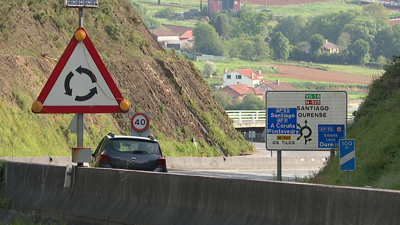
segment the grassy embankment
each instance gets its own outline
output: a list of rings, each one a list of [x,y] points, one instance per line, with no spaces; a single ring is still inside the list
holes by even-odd
[[[358,187],[371,186],[376,188],[400,190],[400,151],[400,140],[399,136],[400,128],[400,116],[399,112],[400,104],[400,93],[399,88],[400,80],[399,65],[391,65],[380,79],[375,80],[371,86],[369,94],[357,112],[355,122],[348,125],[347,134],[346,139],[355,139],[356,163],[356,170],[350,172],[350,182],[347,184],[347,173],[340,170],[339,156],[337,155],[314,177],[310,181],[314,183],[336,185],[348,185]]]

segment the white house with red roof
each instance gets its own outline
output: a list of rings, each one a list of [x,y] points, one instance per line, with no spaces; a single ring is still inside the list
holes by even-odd
[[[254,87],[261,84],[265,82],[267,82],[268,81],[264,79],[262,75],[258,73],[251,69],[243,69],[239,70],[235,70],[230,72],[223,73],[223,87],[228,86],[226,85],[241,84],[246,84],[251,87]]]
[[[232,102],[235,102],[236,99],[243,99],[245,98],[247,94],[251,93],[262,99],[264,99],[264,96],[265,92],[261,90],[250,86],[246,84],[231,84],[233,85],[228,85],[221,89],[227,93],[232,96]]]

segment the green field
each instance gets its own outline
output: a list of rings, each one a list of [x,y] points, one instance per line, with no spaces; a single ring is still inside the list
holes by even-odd
[[[295,16],[298,15],[306,17],[322,15],[323,14],[338,12],[342,11],[355,10],[360,10],[363,8],[357,5],[344,3],[344,0],[333,0],[335,1],[322,2],[318,3],[306,4],[297,5],[277,6],[269,6],[267,10],[275,15]]]
[[[333,90],[344,90],[348,92],[348,99],[362,99],[367,95],[368,87],[364,85],[347,84],[323,82],[311,81],[289,78],[285,78],[269,75],[271,76],[264,76],[265,79],[272,81],[278,80],[288,83],[299,90],[316,90],[314,91],[322,90],[326,91]],[[279,64],[282,62],[276,62],[272,60],[266,60],[263,62],[257,62],[245,61],[237,59],[232,60],[220,61],[213,61],[216,65],[217,69],[213,79],[207,79],[209,85],[222,85],[222,78],[221,76],[224,72],[224,70],[231,71],[238,69],[252,69],[258,72],[258,69],[261,69],[263,74],[280,74],[274,66],[267,66],[262,64]],[[365,67],[352,65],[342,65],[320,64],[313,63],[310,67],[315,68],[322,66],[330,71],[343,72],[368,76],[380,77],[384,72],[384,70],[373,69]],[[200,72],[202,71],[205,63],[205,61],[193,61],[193,63]],[[289,62],[284,64],[297,65],[302,65],[298,62]]]
[[[334,0],[332,1],[308,4],[297,5],[279,6],[268,6],[267,11],[275,16],[294,16],[298,15],[306,17],[322,15],[322,14],[338,12],[342,11],[355,10],[360,10],[363,8],[361,6],[353,4],[348,4],[341,0]],[[158,11],[167,7],[173,8],[175,12],[183,12],[188,11],[191,9],[200,9],[200,0],[161,0],[158,6],[158,0],[132,0],[143,4],[148,10],[148,14],[153,15]],[[163,24],[179,26],[194,27],[199,20],[196,19],[192,20],[176,20],[162,19],[161,22]],[[253,7],[256,9],[264,9],[264,7],[255,5]],[[207,1],[203,0],[203,7],[207,5]]]

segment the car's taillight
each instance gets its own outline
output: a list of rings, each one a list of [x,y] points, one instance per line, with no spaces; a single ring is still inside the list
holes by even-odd
[[[110,158],[109,154],[101,154],[100,157],[100,163],[105,164],[110,164]]]
[[[157,164],[157,168],[166,168],[166,162],[165,158],[160,157],[159,159],[158,157]]]

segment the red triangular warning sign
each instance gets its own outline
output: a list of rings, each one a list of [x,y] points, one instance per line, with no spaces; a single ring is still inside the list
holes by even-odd
[[[43,107],[32,107],[33,111],[37,113],[117,113],[128,112],[121,109],[120,105],[124,98],[116,85],[109,72],[90,39],[83,27],[77,29],[81,34],[84,39],[80,42],[74,35],[71,40],[45,85],[37,100],[34,104],[39,105]]]

